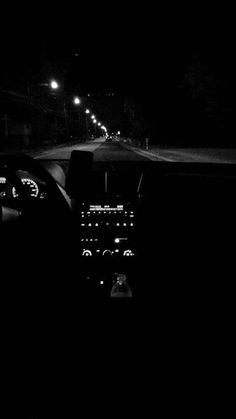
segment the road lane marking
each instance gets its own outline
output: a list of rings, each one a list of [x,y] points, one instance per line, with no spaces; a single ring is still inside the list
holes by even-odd
[[[174,161],[174,160],[160,156],[149,151],[140,150],[132,146],[125,144],[121,144],[122,147],[139,155],[143,157],[149,158],[152,161],[166,161],[170,162]]]

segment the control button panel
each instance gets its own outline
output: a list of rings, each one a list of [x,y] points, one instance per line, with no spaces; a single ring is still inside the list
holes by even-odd
[[[99,203],[92,204],[82,203],[80,210],[80,227],[81,231],[80,235],[81,239],[81,254],[85,257],[91,256],[102,257],[131,257],[135,256],[135,237],[136,209],[129,203],[115,203],[110,204],[106,203],[98,204]]]

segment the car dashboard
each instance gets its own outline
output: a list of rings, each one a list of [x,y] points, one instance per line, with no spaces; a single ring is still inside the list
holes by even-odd
[[[48,183],[46,175],[41,177],[28,170],[18,168],[16,174],[25,189],[24,197],[28,195],[29,207],[26,216],[31,216],[27,236],[27,224],[22,224],[21,230],[11,237],[6,225],[6,239],[9,243],[9,250],[15,242],[22,244],[18,248],[18,264],[25,273],[24,254],[26,248],[28,260],[34,260],[36,254],[42,256],[43,264],[38,257],[37,272],[43,277],[46,270],[52,281],[58,281],[64,269],[67,283],[79,288],[75,295],[88,296],[110,297],[116,287],[124,287],[124,277],[128,289],[127,296],[158,296],[168,292],[168,298],[175,298],[175,293],[183,295],[190,286],[202,285],[201,289],[208,284],[210,289],[215,287],[216,281],[213,277],[214,268],[225,275],[230,263],[231,254],[234,248],[229,245],[230,240],[236,233],[234,192],[236,184],[236,171],[234,166],[181,164],[120,162],[95,162],[88,171],[83,164],[76,164],[75,172],[71,171],[70,161],[55,162],[64,170],[66,179],[64,192],[70,200],[69,217],[61,218],[60,207],[62,203],[62,197],[58,198],[59,189]],[[8,177],[3,171],[0,175],[0,188],[1,204],[7,200],[20,203],[21,197],[14,178]],[[208,277],[204,283],[203,273]],[[51,207],[50,218],[46,218]],[[31,281],[32,270],[28,270]],[[43,166],[44,161],[38,163]]]
[[[45,199],[47,196],[47,190],[46,183],[42,181],[42,180],[23,170],[18,170],[14,173],[18,178],[23,186],[24,194],[24,198],[29,199]],[[7,176],[0,175],[0,200],[18,199],[22,198],[20,190],[13,183]]]

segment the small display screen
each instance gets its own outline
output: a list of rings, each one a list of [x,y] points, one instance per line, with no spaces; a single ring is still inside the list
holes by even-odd
[[[97,211],[99,212],[104,211],[104,212],[108,211],[112,212],[111,211],[115,212],[116,211],[124,211],[124,205],[118,205],[114,206],[108,205],[90,205],[89,207],[89,211]]]

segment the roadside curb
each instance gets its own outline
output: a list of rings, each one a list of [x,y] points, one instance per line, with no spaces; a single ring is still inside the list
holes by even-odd
[[[129,145],[125,144],[121,142],[120,144],[125,148],[131,151],[135,152],[140,155],[146,157],[151,157],[154,161],[158,160],[161,161],[159,160],[170,162],[171,162],[175,161],[169,158],[163,157],[156,153],[150,152],[151,151],[142,150],[136,147]]]

